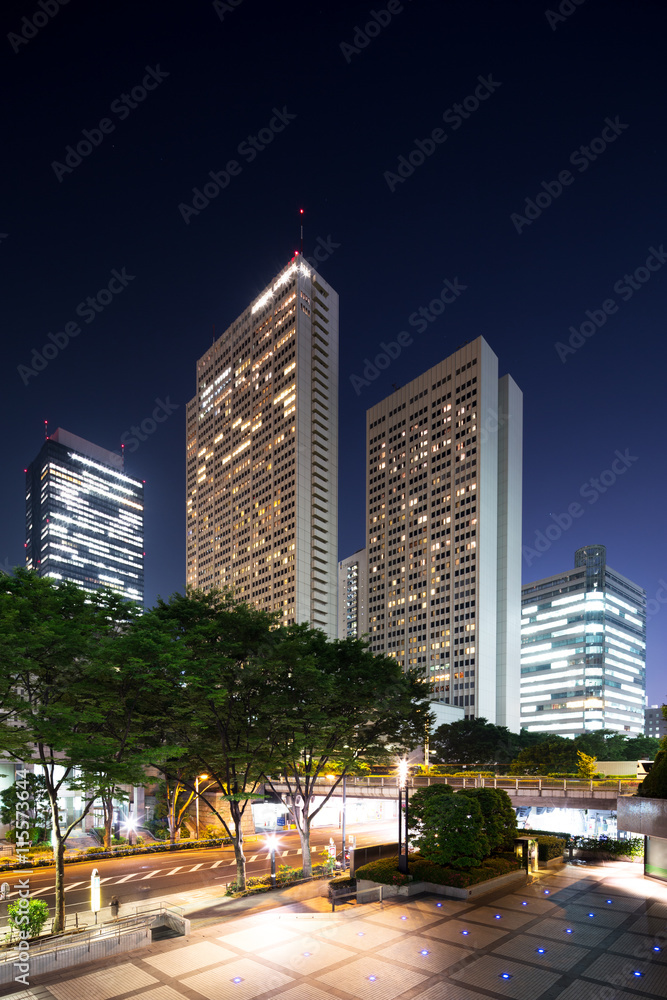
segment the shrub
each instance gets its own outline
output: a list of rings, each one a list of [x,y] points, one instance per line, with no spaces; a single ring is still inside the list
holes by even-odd
[[[457,793],[473,799],[479,804],[483,815],[484,825],[484,831],[488,839],[490,850],[493,851],[511,848],[514,840],[517,835],[517,825],[516,814],[510,798],[506,791],[500,789],[484,788],[464,789]]]
[[[538,842],[538,860],[544,862],[562,856],[564,850],[567,842],[565,839],[554,836],[547,836],[541,835],[536,838]]]
[[[10,926],[10,937],[14,931],[27,931],[29,938],[38,936],[49,915],[48,905],[43,900],[29,899],[27,909],[21,905],[22,900],[7,904],[7,911],[8,922]]]
[[[610,857],[642,857],[644,852],[644,838],[631,838],[627,840],[613,840],[603,836],[597,839],[593,838],[576,838],[576,845],[579,850],[606,855]]]
[[[637,789],[636,795],[642,797],[667,798],[667,736],[661,740],[661,748],[657,754],[649,772]]]
[[[409,828],[415,844],[422,855],[435,863],[443,865],[455,865],[459,868],[476,867],[490,852],[489,842],[483,830],[483,816],[478,801],[461,793],[455,795],[448,785],[434,785],[417,790],[410,801]]]
[[[419,855],[411,855],[408,860],[409,875],[407,877],[398,872],[398,858],[383,859],[369,863],[356,869],[356,877],[370,880],[383,884],[405,884],[409,881],[420,881],[459,888],[464,888],[519,869],[520,865],[514,857],[509,858],[493,857],[486,858],[479,867],[469,870],[461,870],[454,867],[441,866]]]

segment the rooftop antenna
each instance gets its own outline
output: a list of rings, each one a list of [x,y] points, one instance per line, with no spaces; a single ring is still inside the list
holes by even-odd
[[[301,218],[300,235],[300,253],[303,258],[303,220],[304,210],[302,207],[299,212]]]
[[[125,443],[121,443],[121,469],[124,474],[125,471],[124,458],[125,450],[124,452],[125,447]]]
[[[212,345],[215,344],[215,326],[213,323],[213,334]]]
[[[45,440],[48,440],[48,420],[44,420]]]

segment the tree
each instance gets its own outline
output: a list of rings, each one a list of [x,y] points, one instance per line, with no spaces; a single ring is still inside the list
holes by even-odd
[[[516,758],[511,762],[510,774],[526,774],[545,775],[550,773],[575,772],[577,767],[577,750],[573,740],[551,735],[549,739],[520,751]]]
[[[44,775],[27,772],[25,779],[25,790],[27,798],[23,796],[19,797],[16,783],[12,784],[1,793],[0,821],[5,824],[16,826],[17,808],[28,821],[31,843],[39,843],[46,839],[46,834],[50,824],[50,806]]]
[[[88,813],[97,794],[95,788],[103,770],[109,780],[120,783],[135,777],[136,770],[108,758],[110,744],[116,738],[104,734],[106,718],[117,702],[117,679],[113,670],[105,668],[99,651],[104,643],[112,640],[139,611],[110,591],[87,593],[71,583],[59,583],[19,568],[13,577],[0,577],[0,704],[7,723],[0,731],[0,748],[16,761],[31,762],[41,769],[49,802],[55,870],[55,904],[54,933],[64,930],[64,853],[67,837]],[[70,822],[62,818],[59,801],[66,790],[81,792],[85,803]],[[27,777],[21,771],[20,793],[27,792]]]
[[[472,798],[479,804],[484,820],[484,831],[488,839],[491,851],[509,851],[513,849],[515,839],[517,835],[517,825],[516,814],[509,795],[504,790],[488,788],[464,789],[458,793]]]
[[[438,727],[431,738],[431,748],[438,765],[457,765],[463,767],[492,767],[498,764],[508,764],[520,750],[520,737],[505,727],[493,725],[483,718],[461,720]]]
[[[408,825],[410,838],[422,855],[427,859],[441,865],[454,865],[458,868],[477,867],[490,852],[490,843],[484,831],[484,818],[478,801],[461,793],[451,794],[441,791],[448,786],[432,786],[425,789],[418,789],[410,799]]]
[[[596,758],[589,755],[580,750],[577,750],[577,768],[578,776],[584,780],[593,780],[597,773],[597,762]]]
[[[667,736],[660,741],[660,749],[646,777],[639,786],[635,795],[642,797],[663,798],[667,798]],[[667,719],[665,711],[665,706],[663,706],[663,713]]]
[[[208,794],[201,788],[199,795],[219,820],[235,851],[237,886],[245,888],[245,860],[242,825],[245,811],[251,799],[261,797],[256,791],[263,770],[270,769],[274,722],[269,698],[271,659],[277,616],[248,605],[236,603],[230,592],[188,590],[186,594],[174,594],[167,603],[160,599],[154,611],[144,616],[143,627],[159,629],[172,642],[175,657],[160,668],[154,696],[145,706],[144,725],[157,751],[153,763],[167,779],[178,781],[193,794],[196,788],[193,776],[203,771],[211,777]],[[218,805],[219,797],[228,808],[228,813]],[[164,753],[166,743],[173,747],[170,755]]]
[[[270,761],[275,770],[265,769],[266,782],[277,795],[274,781],[287,784],[287,803],[300,837],[304,875],[311,875],[310,831],[313,820],[333,794],[345,776],[359,770],[362,756],[366,762],[393,763],[397,756],[422,742],[428,711],[427,692],[419,675],[404,672],[394,659],[371,654],[365,641],[355,639],[329,640],[323,632],[303,624],[280,630],[272,653],[271,682],[266,685],[265,696],[271,709],[273,750]],[[315,789],[326,773],[337,774],[318,806],[314,807]]]

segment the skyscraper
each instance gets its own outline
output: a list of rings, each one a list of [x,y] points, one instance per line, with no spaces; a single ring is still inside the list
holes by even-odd
[[[338,294],[297,254],[214,343],[197,363],[197,390],[187,409],[187,584],[200,589],[232,587],[237,598],[268,610],[280,610],[285,623],[306,621],[335,637],[337,635]]]
[[[481,717],[514,730],[519,729],[520,587],[522,454],[522,393],[508,375],[498,380],[498,360],[481,336],[367,411],[367,499],[368,627],[372,649],[396,658],[405,666],[421,670],[435,700],[464,709],[466,717]]]
[[[521,711],[521,724],[529,730],[571,736],[598,729],[610,729],[635,735],[644,733],[645,678],[646,593],[643,589],[607,565],[605,545],[589,545],[576,550],[574,569],[525,585],[522,590]]]
[[[106,585],[131,601],[144,603],[144,484],[123,473],[121,457],[60,428],[47,438],[38,455],[26,471],[26,566],[44,576],[73,582],[91,592]]]
[[[338,563],[338,638],[343,639],[348,637],[361,638],[367,631],[367,564],[366,549],[361,549]]]

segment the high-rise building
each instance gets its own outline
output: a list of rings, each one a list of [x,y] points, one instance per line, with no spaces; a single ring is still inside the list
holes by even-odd
[[[365,549],[361,549],[338,563],[338,638],[343,639],[348,637],[361,638],[367,631],[367,561]]]
[[[645,708],[645,719],[644,736],[661,739],[667,736],[667,720],[664,716],[662,710],[662,706],[654,705]]]
[[[522,587],[521,712],[521,725],[529,730],[572,737],[591,730],[606,729],[638,735],[644,733],[646,601],[645,590],[608,566],[605,545],[589,545],[575,551],[575,568]]]
[[[232,587],[237,599],[270,611],[281,611],[284,623],[307,622],[337,636],[338,294],[297,254],[211,346],[197,363],[197,390],[187,409],[187,584],[199,589]]]
[[[498,380],[498,359],[481,336],[367,411],[367,500],[368,628],[372,649],[398,659],[405,668],[414,667],[422,672],[436,701],[463,708],[466,717],[481,717],[514,730],[519,729],[520,589],[522,460],[522,393],[508,375]]]
[[[38,455],[26,471],[26,565],[44,577],[73,582],[85,590],[94,591],[105,586],[142,605],[144,597],[144,484],[124,474],[122,457],[59,428],[46,439]]]

